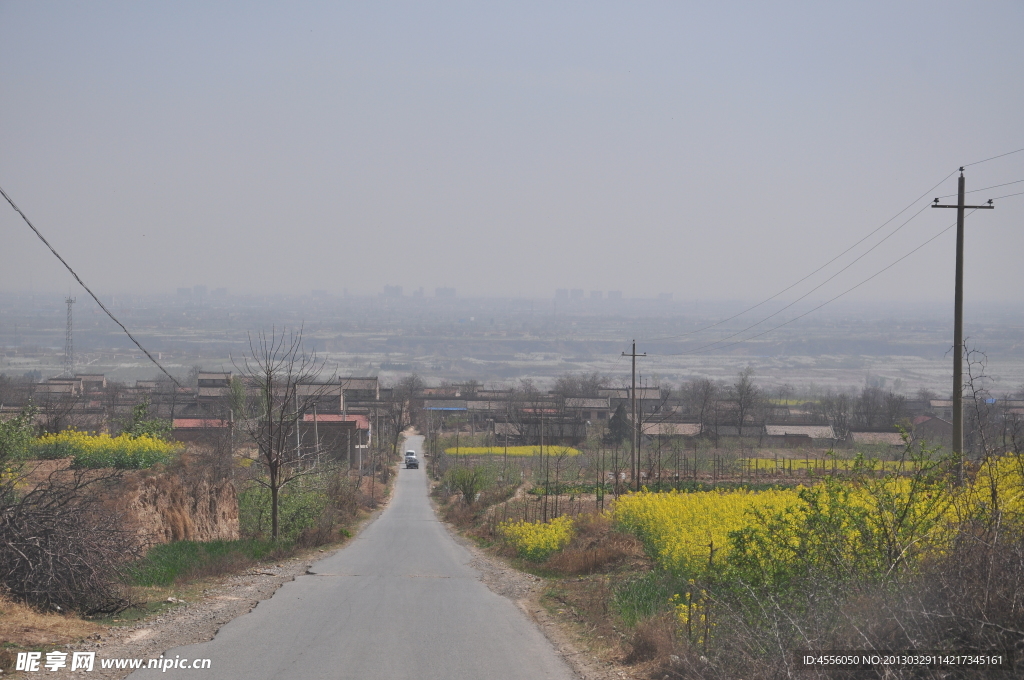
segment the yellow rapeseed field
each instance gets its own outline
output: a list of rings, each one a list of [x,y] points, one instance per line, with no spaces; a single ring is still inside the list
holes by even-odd
[[[34,455],[41,458],[73,458],[75,467],[90,468],[103,468],[138,469],[150,467],[155,464],[167,462],[180,445],[144,434],[135,438],[125,434],[113,438],[108,434],[92,434],[80,431],[67,430],[61,433],[43,435],[34,442],[32,447]]]
[[[507,542],[515,547],[520,556],[533,561],[541,561],[554,552],[564,547],[571,539],[573,535],[572,519],[566,515],[546,522],[505,522],[498,525],[498,531]]]
[[[957,516],[968,517],[989,516],[996,512],[1000,513],[1001,521],[1014,523],[1018,526],[1024,525],[1024,456],[1016,455],[1006,455],[991,459],[981,466],[966,493],[956,507]]]
[[[748,526],[751,520],[749,511],[755,509],[780,511],[800,503],[796,491],[787,489],[757,492],[742,490],[724,492],[714,491],[692,493],[643,491],[618,498],[612,513],[616,521],[643,541],[652,555],[663,568],[672,571],[700,571],[726,555],[729,545],[728,532]]]
[[[830,496],[822,485],[756,492],[745,490],[680,493],[675,491],[658,493],[644,491],[619,498],[612,511],[616,522],[639,537],[662,568],[681,574],[701,573],[725,560],[730,550],[729,533],[755,525],[755,511],[767,516],[782,513],[794,527],[807,516],[808,505],[799,493],[806,488],[817,500],[819,511],[834,519],[836,530],[849,537],[836,543],[854,551],[856,546],[873,545],[889,559],[911,560],[931,550],[943,551],[955,537],[958,524],[969,518],[986,518],[998,511],[1000,521],[1024,526],[1024,457],[1008,455],[991,459],[978,470],[973,482],[962,489],[941,480],[924,481],[907,476],[868,477],[857,483],[835,480]],[[787,547],[779,545],[779,557],[787,552]]]

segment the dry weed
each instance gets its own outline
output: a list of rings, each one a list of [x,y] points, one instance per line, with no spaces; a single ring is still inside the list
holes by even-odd
[[[76,642],[97,633],[102,629],[100,625],[80,619],[76,616],[37,612],[28,606],[0,596],[0,641],[21,647],[36,647],[46,645],[56,645]],[[14,652],[10,650],[0,650],[0,668],[5,672],[13,670]]]
[[[665,662],[676,649],[676,624],[671,616],[662,615],[648,619],[637,624],[630,642],[632,649],[625,659],[626,664],[633,664],[652,661]]]
[[[562,551],[553,555],[546,563],[546,567],[555,573],[566,575],[590,574],[611,569],[635,560],[644,560],[645,556],[642,545],[634,536],[616,530],[612,521],[605,514],[589,513],[574,517],[574,536],[569,545]]]

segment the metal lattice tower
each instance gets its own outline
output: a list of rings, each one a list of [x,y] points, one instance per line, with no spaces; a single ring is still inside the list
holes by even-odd
[[[67,307],[66,338],[64,360],[64,377],[73,377],[74,371],[73,332],[72,309],[72,305],[76,302],[76,298],[68,297],[65,300]]]

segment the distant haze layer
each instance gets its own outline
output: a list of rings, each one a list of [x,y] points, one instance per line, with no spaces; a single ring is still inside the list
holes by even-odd
[[[1019,118],[1024,106],[1021,3],[770,3],[482,3],[72,3],[0,3],[0,184],[90,284],[103,294],[170,292],[199,284],[236,293],[376,295],[389,285],[434,296],[438,288],[455,288],[460,295],[553,298],[557,289],[691,300],[762,299],[798,281],[896,215],[901,215],[842,258],[785,294],[827,299],[852,288],[851,299],[941,301],[952,297],[953,231],[954,211],[924,209],[934,196],[950,203],[956,168],[1024,147]],[[1022,302],[1016,274],[1024,244],[1024,197],[1009,197],[968,218],[967,300]],[[7,205],[0,206],[0,291],[67,291],[76,288],[71,278]],[[1024,176],[1023,152],[966,167],[968,188],[977,202],[1013,193]]]

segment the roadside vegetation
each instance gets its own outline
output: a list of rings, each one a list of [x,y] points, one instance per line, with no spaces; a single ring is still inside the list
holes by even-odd
[[[171,462],[173,458],[183,447],[153,435],[145,434],[136,436],[123,434],[113,437],[105,433],[96,434],[71,430],[67,430],[56,434],[46,434],[34,440],[26,453],[34,459],[70,459],[72,467],[95,469],[111,468],[120,469],[144,469]]]
[[[274,395],[277,414],[274,436],[267,436],[260,420],[268,405],[256,399],[247,413],[244,399],[235,415],[250,419],[233,435],[202,444],[184,444],[169,439],[170,423],[149,416],[148,404],[138,404],[112,434],[75,431],[40,432],[36,409],[30,405],[0,424],[0,672],[11,671],[17,650],[47,651],[97,633],[99,626],[133,622],[199,595],[201,582],[341,543],[390,493],[403,416],[393,418],[399,436],[378,439],[358,470],[351,461],[309,446],[295,451],[295,425],[307,405],[295,398],[294,381],[303,374],[294,372],[287,406],[277,398],[281,366],[271,375],[263,374],[265,394]],[[190,503],[197,498],[204,505],[220,504],[216,517],[238,522],[230,540],[180,540],[197,532]],[[146,493],[164,494],[148,515],[140,517],[124,497]],[[296,351],[289,360],[302,361]]]
[[[773,459],[750,460],[737,456],[729,466],[715,465],[683,484],[672,469],[646,478],[639,492],[627,490],[628,480],[593,478],[604,452],[586,447],[569,462],[561,460],[557,487],[550,461],[538,455],[498,461],[492,456],[440,458],[431,467],[446,518],[521,568],[547,578],[544,602],[585,639],[592,651],[655,678],[783,678],[795,673],[794,650],[977,650],[1024,655],[1024,486],[1024,455],[1003,452],[967,466],[965,483],[959,483],[959,460],[909,439],[904,449],[887,462],[861,454],[817,456],[812,464],[776,465]],[[986,670],[955,677],[1000,677],[1001,671]],[[479,467],[476,485],[458,484]],[[821,672],[817,677],[846,677],[847,671]]]

